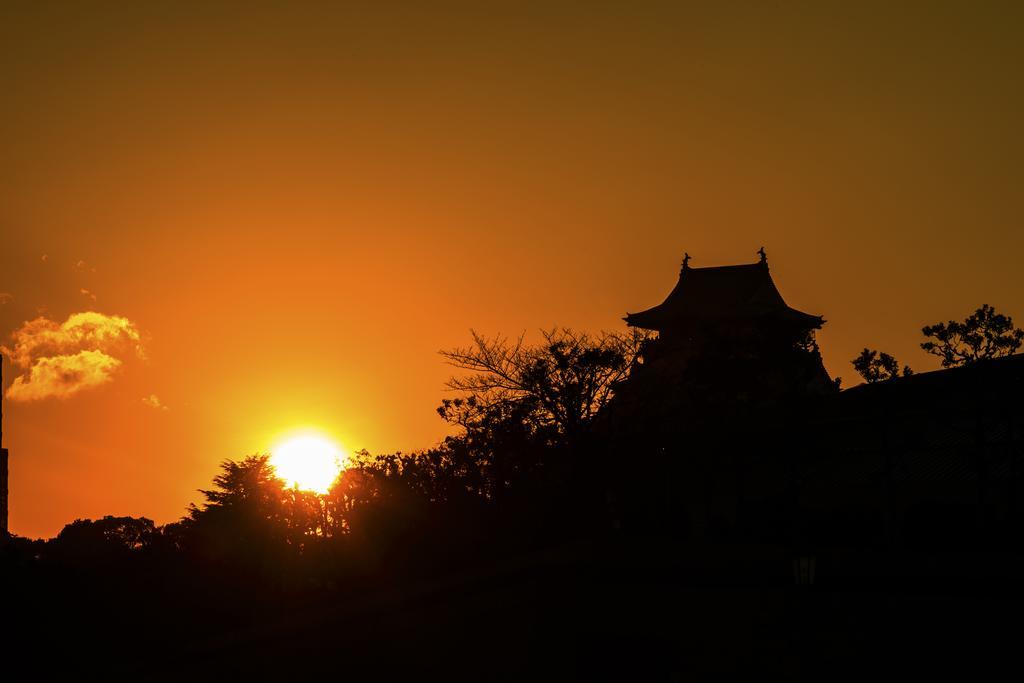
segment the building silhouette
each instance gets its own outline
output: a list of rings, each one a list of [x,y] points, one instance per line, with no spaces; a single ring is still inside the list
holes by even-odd
[[[626,324],[658,333],[645,347],[640,364],[619,389],[601,433],[613,453],[642,452],[660,473],[654,480],[609,485],[617,508],[634,514],[633,528],[645,528],[671,519],[683,537],[777,544],[798,553],[828,554],[831,549],[869,548],[905,551],[1006,545],[1021,526],[1021,481],[1024,471],[1024,354],[840,390],[825,370],[814,336],[825,319],[789,307],[774,284],[763,249],[759,263],[694,269],[686,255],[677,284],[661,304],[625,317]]]
[[[837,393],[836,384],[826,372],[814,335],[825,322],[822,316],[802,312],[787,305],[772,279],[766,255],[762,247],[758,263],[697,268],[690,266],[690,255],[685,255],[676,285],[660,305],[624,317],[628,326],[658,333],[645,345],[639,364],[618,390],[613,411],[616,427],[649,435],[657,433],[674,434],[778,409],[812,398]]]
[[[6,539],[9,534],[8,513],[8,485],[9,479],[8,468],[9,454],[7,449],[2,447],[3,421],[3,389],[2,372],[3,356],[0,354],[0,542]]]
[[[1024,459],[1024,353],[978,362],[962,367],[926,372],[847,389],[812,413],[805,424],[805,431],[820,447],[805,454],[796,470],[799,485],[793,490],[810,536],[818,545],[853,545],[867,543],[891,549],[935,551],[986,547],[993,548],[1016,544],[1021,524],[1020,498]]]

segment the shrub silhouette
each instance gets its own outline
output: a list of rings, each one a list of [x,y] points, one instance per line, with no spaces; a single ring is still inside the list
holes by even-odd
[[[901,374],[898,362],[895,357],[887,353],[865,348],[860,355],[851,361],[854,368],[866,383],[874,383],[889,380],[901,376],[908,376],[914,374],[909,366],[904,365]]]

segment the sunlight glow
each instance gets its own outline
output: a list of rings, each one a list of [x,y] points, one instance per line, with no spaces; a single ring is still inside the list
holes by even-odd
[[[271,449],[270,463],[288,486],[320,493],[326,493],[344,467],[346,457],[338,444],[323,435],[315,433],[305,433],[285,438]]]

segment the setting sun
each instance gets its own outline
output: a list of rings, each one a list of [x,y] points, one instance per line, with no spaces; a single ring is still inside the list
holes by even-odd
[[[270,463],[288,486],[322,493],[326,493],[344,466],[345,456],[339,445],[323,435],[307,433],[286,438],[282,440],[271,449]]]

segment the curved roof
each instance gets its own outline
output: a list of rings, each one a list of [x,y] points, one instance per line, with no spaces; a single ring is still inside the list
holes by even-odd
[[[772,280],[766,261],[752,264],[699,268],[683,267],[675,287],[661,304],[638,313],[628,314],[624,319],[630,326],[654,330],[660,330],[690,321],[715,319],[770,318],[788,320],[808,328],[819,328],[824,322],[823,317],[808,314],[788,307]]]

